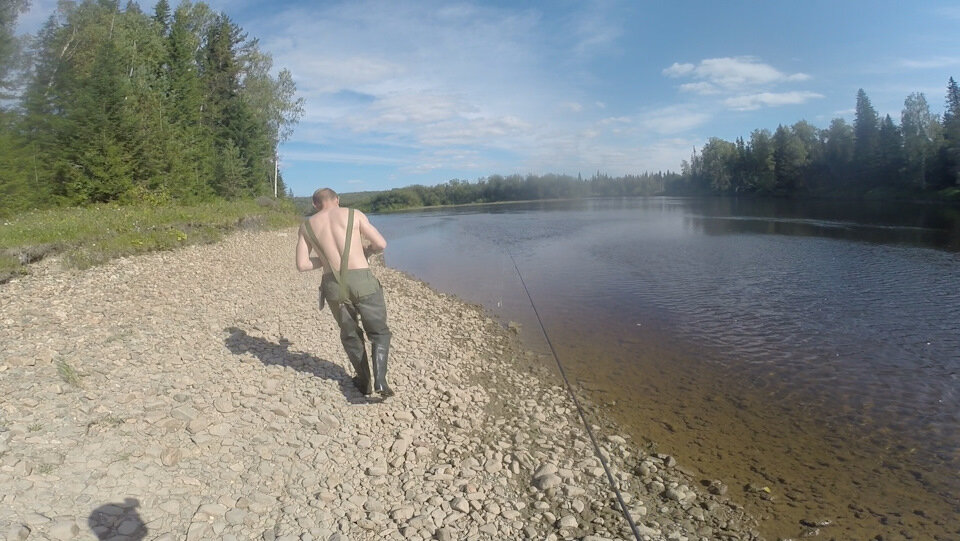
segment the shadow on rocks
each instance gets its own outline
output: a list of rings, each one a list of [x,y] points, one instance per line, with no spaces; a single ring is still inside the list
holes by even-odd
[[[338,383],[340,390],[348,401],[355,404],[373,402],[377,400],[365,396],[357,390],[353,384],[351,376],[346,372],[342,366],[312,355],[302,352],[290,351],[290,342],[284,338],[280,339],[278,344],[264,338],[252,336],[242,329],[235,327],[230,327],[224,330],[230,334],[225,340],[225,345],[233,354],[240,355],[249,352],[266,365],[276,365],[290,367],[323,379],[332,380]]]
[[[148,529],[136,510],[140,505],[138,500],[134,498],[125,498],[124,502],[112,503],[105,504],[95,509],[88,518],[88,525],[99,540],[106,540],[110,539],[130,541],[141,541],[147,536]]]

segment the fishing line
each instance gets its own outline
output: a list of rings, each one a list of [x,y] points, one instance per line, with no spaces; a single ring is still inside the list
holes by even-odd
[[[592,429],[587,421],[585,412],[575,394],[554,346],[548,335],[541,317],[516,261],[512,254],[508,252],[537,319],[542,332],[556,362],[562,378],[578,412],[581,421],[593,445],[595,453],[601,462],[609,482],[615,494],[624,516],[628,523],[637,541],[641,541],[641,535],[628,509],[607,462],[600,448]]]

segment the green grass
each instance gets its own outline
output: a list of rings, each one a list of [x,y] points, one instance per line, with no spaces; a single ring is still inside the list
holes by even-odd
[[[301,218],[290,202],[263,197],[256,200],[219,201],[190,206],[108,206],[51,209],[29,212],[0,220],[0,283],[27,272],[25,265],[51,255],[60,254],[68,267],[84,269],[116,258],[161,250],[167,250],[190,244],[215,242],[235,229],[274,229],[296,225]]]
[[[81,386],[80,376],[76,369],[65,360],[60,358],[56,363],[57,371],[61,379],[66,383],[77,388]]]

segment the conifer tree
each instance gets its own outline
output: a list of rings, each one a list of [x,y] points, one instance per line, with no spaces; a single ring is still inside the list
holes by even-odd
[[[882,187],[889,188],[897,187],[901,180],[904,163],[902,138],[900,129],[894,123],[890,115],[885,116],[879,127],[878,144],[878,159],[877,184]]]
[[[948,83],[946,98],[946,107],[944,116],[943,129],[944,144],[943,149],[943,158],[945,174],[942,187],[960,186],[960,87],[954,78],[950,77]]]
[[[857,94],[854,127],[854,162],[859,178],[860,185],[865,188],[869,188],[873,181],[876,173],[879,136],[879,119],[877,113],[863,89],[859,89]]]
[[[170,28],[170,6],[167,0],[159,0],[155,6],[153,19],[160,27],[162,36],[166,36],[169,32]]]

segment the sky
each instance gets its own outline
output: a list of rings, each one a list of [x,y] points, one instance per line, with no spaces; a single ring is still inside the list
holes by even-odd
[[[880,115],[890,114],[897,124],[907,95],[924,92],[933,113],[943,113],[947,79],[960,77],[960,3],[941,1],[836,0],[776,1],[471,1],[459,2],[419,1],[207,0],[212,9],[225,12],[273,57],[276,68],[289,68],[305,104],[305,115],[279,151],[282,176],[298,197],[325,186],[342,193],[445,183],[452,179],[472,181],[495,174],[636,174],[680,169],[681,162],[713,136],[728,140],[803,120],[825,129],[835,117],[852,123],[858,88],[863,89]],[[56,0],[32,0],[31,10],[19,19],[18,33],[34,33],[55,8]],[[152,14],[154,0],[142,0],[140,6]]]

